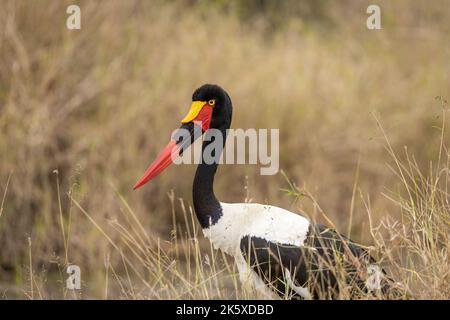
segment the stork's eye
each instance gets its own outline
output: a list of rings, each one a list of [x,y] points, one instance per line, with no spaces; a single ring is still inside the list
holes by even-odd
[[[208,104],[212,106],[214,106],[216,102],[215,99],[212,99],[208,101]]]

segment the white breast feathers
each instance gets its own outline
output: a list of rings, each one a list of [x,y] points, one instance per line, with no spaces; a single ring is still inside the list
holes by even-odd
[[[246,236],[261,238],[271,242],[301,246],[303,245],[309,229],[310,223],[306,218],[278,207],[267,205],[248,203],[239,203],[233,204],[221,203],[223,214],[221,218],[213,225],[203,230],[205,236],[209,238],[213,244],[215,248],[219,248],[228,253],[234,255],[239,247],[241,239]]]

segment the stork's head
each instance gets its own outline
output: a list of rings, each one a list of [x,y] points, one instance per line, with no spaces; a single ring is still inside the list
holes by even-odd
[[[203,132],[207,131],[210,128],[214,128],[219,129],[225,126],[229,127],[231,123],[232,109],[231,101],[227,93],[220,86],[211,84],[205,84],[194,91],[192,98],[192,103],[189,111],[185,118],[181,122],[184,124],[192,125],[196,122],[201,122]]]
[[[205,84],[194,91],[190,108],[187,115],[181,121],[182,124],[180,128],[185,132],[189,132],[189,140],[184,136],[175,134],[174,137],[160,153],[155,160],[149,167],[144,174],[134,186],[135,189],[143,185],[155,177],[172,163],[173,157],[180,154],[199,137],[194,134],[196,132],[195,128],[200,128],[202,135],[211,128],[218,129],[226,129],[230,127],[232,115],[232,105],[231,100],[227,93],[220,86],[211,84]]]

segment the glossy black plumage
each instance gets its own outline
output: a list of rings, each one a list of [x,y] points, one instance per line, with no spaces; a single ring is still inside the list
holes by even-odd
[[[313,298],[336,298],[339,294],[343,284],[351,289],[351,296],[356,297],[360,293],[367,293],[364,274],[368,265],[376,263],[366,250],[349,239],[322,225],[315,225],[310,227],[305,243],[302,247],[286,244],[271,242],[261,238],[248,236],[242,238],[240,248],[243,255],[251,267],[267,285],[282,298],[292,298],[297,299],[302,298],[288,284],[286,270],[288,270],[294,285],[308,289]],[[389,287],[388,278],[381,281],[381,292],[387,293]]]
[[[214,178],[218,165],[218,161],[210,164],[203,161],[198,166],[194,179],[193,188],[193,199],[194,207],[197,217],[202,228],[206,228],[211,225],[216,223],[222,214],[222,209],[219,202],[216,197],[213,190]],[[219,130],[222,136],[222,149],[225,145],[227,130],[231,127],[232,111],[232,103],[230,98],[226,92],[219,86],[211,84],[206,84],[195,90],[192,97],[192,101],[200,100],[205,101],[212,99],[217,100],[213,111],[210,128]],[[202,157],[205,149],[208,145],[214,142],[214,139],[205,139],[202,146]],[[218,158],[221,152],[215,155]]]

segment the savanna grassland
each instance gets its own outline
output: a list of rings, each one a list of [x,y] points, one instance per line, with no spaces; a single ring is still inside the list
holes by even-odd
[[[367,30],[366,25],[368,1],[251,1],[247,2],[229,1],[77,1],[82,11],[81,31],[66,29],[66,8],[73,1],[1,1],[0,7],[0,298],[123,298],[144,299],[251,298],[250,294],[242,289],[231,260],[212,248],[203,237],[192,214],[191,186],[195,165],[173,166],[142,189],[132,192],[132,187],[187,112],[192,91],[203,83],[218,83],[230,93],[234,104],[233,128],[280,128],[280,174],[260,177],[258,165],[226,165],[219,168],[215,187],[218,198],[229,203],[249,201],[277,205],[333,227],[370,248],[389,274],[410,292],[402,298],[450,299],[450,161],[448,148],[450,141],[450,90],[450,10],[449,1],[377,1],[382,11],[382,30]],[[65,288],[66,268],[70,264],[81,266],[82,290],[70,291]]]

